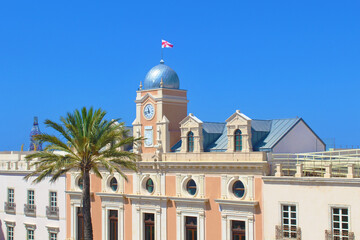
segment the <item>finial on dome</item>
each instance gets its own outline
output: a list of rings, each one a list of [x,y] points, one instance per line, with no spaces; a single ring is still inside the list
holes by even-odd
[[[160,64],[164,64],[164,60],[162,58],[160,61]]]
[[[160,88],[163,88],[164,84],[163,79],[162,77],[160,83]]]
[[[142,90],[143,84],[142,86],[142,81],[140,81],[139,90]]]

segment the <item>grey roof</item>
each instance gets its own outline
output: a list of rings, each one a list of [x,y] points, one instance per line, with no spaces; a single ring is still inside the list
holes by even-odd
[[[291,118],[289,119],[259,120],[252,120],[251,125],[252,139],[251,139],[254,152],[255,151],[270,151],[286,134],[292,128],[302,119],[300,118]],[[226,123],[203,122],[203,140],[204,138],[203,147],[205,152],[223,152],[227,150],[227,145],[228,141]],[[181,140],[170,149],[176,152],[180,151],[181,145]]]
[[[165,65],[163,60],[161,60],[159,65],[157,65],[151,69],[150,70],[147,74],[144,80],[143,89],[152,89],[161,88],[160,83],[162,78],[164,88],[179,89],[179,78],[177,74],[173,69],[166,65]]]

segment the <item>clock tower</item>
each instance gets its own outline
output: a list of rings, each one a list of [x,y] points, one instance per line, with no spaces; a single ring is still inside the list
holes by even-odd
[[[187,91],[179,89],[179,78],[175,71],[168,66],[161,60],[159,65],[152,68],[147,74],[143,82],[140,82],[140,86],[137,92],[136,101],[136,118],[133,123],[133,137],[144,137],[141,145],[134,146],[134,152],[141,153],[143,160],[150,160],[158,150],[165,153],[170,151],[171,146],[175,145],[180,139],[180,121],[187,116]]]

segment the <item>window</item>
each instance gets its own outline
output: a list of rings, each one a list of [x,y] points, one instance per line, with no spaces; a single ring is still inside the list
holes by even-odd
[[[195,217],[185,217],[185,230],[186,240],[197,240],[197,218]]]
[[[332,225],[333,239],[336,240],[348,240],[349,232],[349,213],[347,208],[332,208]]]
[[[78,187],[82,190],[83,188],[83,179],[84,178],[80,177],[77,182]]]
[[[297,237],[297,221],[296,206],[294,205],[282,205],[282,223],[283,237],[287,238],[296,239]]]
[[[118,238],[118,211],[116,210],[109,210],[109,239],[113,240],[117,240]]]
[[[194,150],[194,136],[193,132],[190,131],[187,136],[188,144],[187,143],[188,152],[193,152]]]
[[[149,213],[145,213],[144,216],[144,226],[145,226],[144,230],[145,240],[154,240],[155,238],[155,229],[154,214]]]
[[[245,226],[245,221],[231,221],[231,225],[232,233],[231,232],[232,238],[230,239],[235,240],[245,240],[246,238],[245,232],[246,232]]]
[[[50,196],[49,200],[50,200],[49,204],[52,209],[56,208],[57,206],[57,192],[50,192]]]
[[[49,235],[49,239],[52,240],[57,240],[57,233],[50,233]]]
[[[234,145],[235,147],[235,151],[242,151],[242,133],[238,128],[235,132],[234,141],[235,141]]]
[[[7,240],[14,240],[14,227],[12,226],[8,226],[7,229]]]
[[[34,234],[34,230],[32,229],[28,229],[27,232],[27,240],[34,240],[35,239]]]
[[[152,179],[150,177],[146,182],[146,189],[149,193],[153,193],[154,189],[154,184]]]
[[[10,188],[8,190],[8,201],[9,205],[13,205],[14,203],[14,189]]]
[[[110,187],[113,191],[117,191],[118,187],[118,183],[116,178],[114,176],[110,181]]]
[[[78,207],[77,208],[77,240],[84,240],[84,220],[82,210],[82,208]]]
[[[197,188],[195,181],[192,179],[190,179],[187,183],[186,187],[187,191],[190,195],[195,195]]]
[[[35,204],[35,199],[34,190],[28,190],[28,202],[29,208],[34,208]]]
[[[243,181],[237,180],[233,185],[233,192],[236,197],[241,198],[244,196],[245,192],[245,188],[243,183],[241,182]]]

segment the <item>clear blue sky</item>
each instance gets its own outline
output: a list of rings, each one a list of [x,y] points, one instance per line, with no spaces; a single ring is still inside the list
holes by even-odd
[[[237,108],[253,119],[264,119],[302,117],[322,139],[335,138],[336,144],[360,144],[359,82],[360,78],[360,1],[296,1],[292,0],[274,1],[148,1],[3,1],[0,6],[0,80],[1,84],[0,150],[19,150],[22,143],[29,148],[29,135],[34,115],[39,117],[41,131],[48,131],[43,124],[44,119],[58,120],[60,116],[83,106],[101,107],[108,112],[109,118],[121,117],[129,126],[135,118],[135,91],[149,69],[158,64],[160,57],[160,44],[162,37],[175,45],[173,49],[165,49],[165,62],[179,74],[181,89],[188,89],[188,110],[204,121],[225,121]]]

